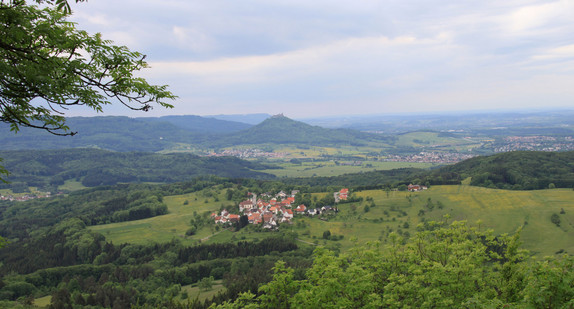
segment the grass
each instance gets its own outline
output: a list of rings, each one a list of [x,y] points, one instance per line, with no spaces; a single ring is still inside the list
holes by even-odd
[[[215,197],[205,197],[201,191],[189,194],[164,197],[164,201],[168,207],[169,213],[165,215],[155,217],[141,220],[108,224],[90,227],[91,229],[103,234],[107,239],[117,243],[129,243],[165,242],[170,241],[175,238],[180,240],[185,244],[192,244],[196,243],[202,239],[212,235],[217,232],[212,226],[199,229],[196,235],[187,237],[185,233],[190,226],[190,221],[193,217],[194,213],[201,214],[208,212],[218,211],[221,206],[231,203],[224,201],[222,192],[215,192],[218,202]],[[189,202],[185,205],[185,201]]]
[[[428,168],[434,165],[430,163],[391,162],[365,161],[360,165],[356,166],[338,165],[331,161],[324,161],[322,162],[304,162],[301,164],[283,163],[278,165],[284,169],[277,169],[263,170],[262,172],[273,174],[278,177],[301,177],[324,176],[335,176],[344,174],[364,172],[378,170],[387,170],[410,167],[419,168]]]
[[[395,144],[396,146],[411,147],[431,147],[429,148],[440,147],[443,149],[458,149],[458,150],[475,147],[481,143],[477,140],[471,140],[458,137],[440,136],[440,133],[434,132],[413,132],[409,133],[398,135],[398,140]]]
[[[497,234],[516,232],[522,226],[521,238],[525,248],[540,256],[552,255],[559,251],[574,252],[574,191],[566,189],[531,191],[508,191],[466,186],[436,186],[426,191],[415,193],[390,191],[388,197],[383,190],[358,192],[357,196],[372,197],[375,204],[368,212],[364,212],[364,206],[371,202],[365,202],[355,205],[356,211],[352,211],[352,204],[339,204],[340,212],[337,217],[327,222],[311,218],[299,218],[306,227],[295,224],[295,228],[302,240],[321,243],[334,243],[322,239],[323,232],[328,230],[337,235],[344,235],[344,239],[337,241],[343,250],[352,247],[355,243],[380,240],[384,242],[390,231],[413,234],[416,232],[416,226],[426,220],[442,220],[445,214],[449,214],[453,220],[466,220],[476,227],[478,219],[482,221],[481,228],[493,229]],[[550,221],[552,213],[559,213],[563,208],[566,213],[560,215],[562,223],[559,228]],[[435,208],[431,211],[425,206],[429,198],[435,204]],[[422,216],[417,215],[421,209],[427,212]],[[442,210],[436,206],[439,201],[443,206]],[[309,235],[302,235],[307,231]],[[403,227],[408,223],[408,228]]]
[[[204,301],[211,298],[221,291],[225,290],[225,288],[222,284],[222,280],[214,280],[211,290],[204,291],[199,288],[196,284],[192,285],[182,286],[181,292],[187,292],[189,300],[196,298],[200,301]],[[184,302],[186,300],[181,300]]]
[[[59,185],[58,187],[60,190],[75,191],[87,188],[79,181],[73,180],[67,180],[63,185]]]
[[[455,186],[433,186],[427,191],[412,193],[408,192],[373,190],[354,193],[364,199],[362,203],[339,204],[339,215],[324,221],[318,218],[296,217],[292,225],[284,227],[298,233],[300,239],[307,242],[336,247],[346,250],[358,243],[373,241],[385,242],[390,232],[414,235],[418,224],[426,220],[442,220],[447,213],[454,220],[466,220],[471,224],[477,226],[478,219],[483,222],[479,226],[484,229],[492,229],[498,234],[515,232],[522,227],[521,237],[525,248],[539,256],[552,255],[559,251],[574,252],[574,191],[567,189],[561,189],[530,191],[514,191],[491,189],[461,185]],[[194,212],[200,213],[216,211],[223,205],[231,203],[223,200],[223,192],[212,191],[216,196],[206,197],[204,192],[164,197],[170,213],[166,215],[135,221],[110,224],[91,227],[92,230],[100,232],[116,244],[127,243],[167,242],[175,238],[188,245],[201,242],[212,243],[247,240],[258,240],[274,235],[274,232],[257,232],[249,226],[238,232],[226,230],[216,231],[213,225],[204,226],[194,236],[186,237],[185,232],[189,227],[189,222]],[[323,233],[328,230],[334,235],[342,235],[343,239],[336,241],[322,239]],[[560,214],[561,223],[559,227],[551,222],[550,218],[553,213]],[[371,204],[366,197],[372,198],[374,205],[365,213],[365,206]],[[432,211],[426,205],[429,200],[436,206]],[[327,193],[317,193],[318,198],[323,196]],[[425,211],[424,215],[419,215],[421,210]],[[189,205],[183,205],[187,199]],[[442,210],[437,206],[442,203]]]
[[[49,306],[51,302],[51,297],[52,296],[48,295],[34,300],[34,306],[42,308],[45,308]]]

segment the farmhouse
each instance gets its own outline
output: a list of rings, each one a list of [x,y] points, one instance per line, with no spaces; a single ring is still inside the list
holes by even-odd
[[[425,186],[409,184],[407,188],[409,192],[415,192],[425,190],[429,189]]]

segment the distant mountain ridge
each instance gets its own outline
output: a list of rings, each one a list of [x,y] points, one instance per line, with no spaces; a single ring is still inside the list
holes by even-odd
[[[172,149],[181,144],[202,148],[258,144],[290,144],[323,146],[328,145],[345,145],[362,146],[371,143],[384,143],[390,141],[391,137],[378,134],[365,133],[349,129],[328,129],[310,125],[281,116],[270,117],[254,126],[248,124],[190,115],[191,116],[168,116],[156,118],[133,118],[117,116],[95,117],[71,117],[66,121],[72,132],[79,132],[74,136],[55,136],[41,130],[24,128],[17,134],[12,133],[6,124],[0,124],[0,141],[3,150],[40,149],[97,148],[118,151],[138,151],[155,152]]]
[[[73,136],[55,136],[42,130],[23,128],[16,134],[10,131],[7,124],[0,123],[0,142],[3,150],[36,149],[94,148],[99,148],[117,151],[140,151],[155,152],[171,148],[178,143],[193,144],[199,145],[214,138],[214,136],[232,133],[249,128],[251,125],[196,116],[169,116],[157,118],[132,118],[120,116],[105,116],[103,117],[69,117],[66,122],[72,132],[79,132]]]

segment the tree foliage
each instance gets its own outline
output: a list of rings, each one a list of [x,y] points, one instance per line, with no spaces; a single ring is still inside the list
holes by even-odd
[[[322,247],[315,251],[313,264],[303,279],[295,279],[293,272],[280,261],[275,266],[273,280],[259,288],[260,295],[244,294],[234,303],[230,302],[221,304],[218,308],[252,307],[257,308],[481,308],[569,308],[574,304],[573,295],[574,273],[572,269],[574,258],[566,256],[538,261],[527,260],[527,252],[519,249],[519,231],[513,236],[504,235],[494,236],[491,231],[481,231],[463,222],[444,222],[434,222],[419,232],[404,245],[398,235],[392,234],[390,245],[382,246],[377,243],[362,245],[338,256]]]
[[[66,20],[71,13],[66,1],[48,2],[42,7],[15,0],[0,2],[0,85],[0,120],[10,124],[13,131],[18,131],[21,126],[44,129],[55,134],[73,134],[65,124],[64,112],[71,106],[82,105],[101,112],[104,105],[116,101],[131,109],[147,111],[155,104],[165,107],[173,107],[164,100],[175,99],[174,95],[164,86],[151,85],[145,79],[135,76],[136,72],[148,66],[144,55],[131,51],[127,47],[113,45],[111,41],[103,39],[100,34],[90,35],[84,31],[76,29],[76,25]]]

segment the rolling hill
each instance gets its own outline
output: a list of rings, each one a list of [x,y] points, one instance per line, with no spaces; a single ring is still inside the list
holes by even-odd
[[[487,156],[481,156],[466,160],[450,166],[446,166],[429,173],[426,177],[431,183],[446,184],[458,182],[471,176],[471,185],[495,188],[522,190],[545,189],[550,187],[565,188],[572,188],[574,184],[574,152],[548,152],[526,151],[516,151]]]

